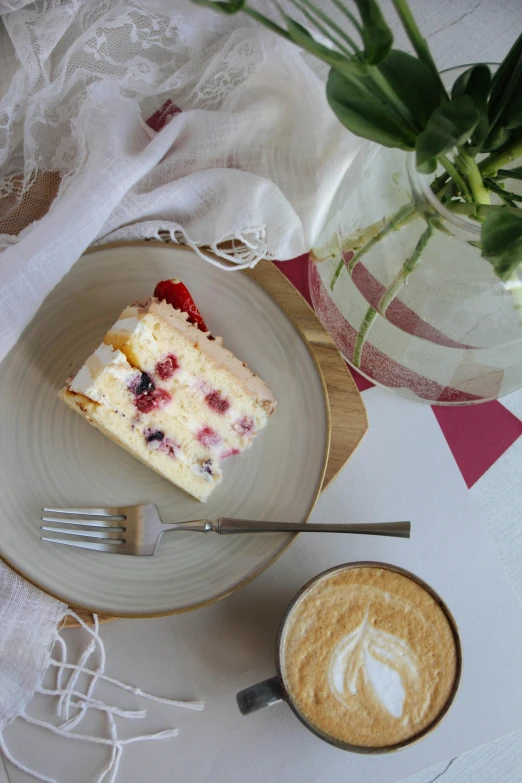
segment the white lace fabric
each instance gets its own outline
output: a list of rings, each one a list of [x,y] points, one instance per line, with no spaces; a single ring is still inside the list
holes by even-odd
[[[8,352],[43,300],[89,244],[120,240],[158,238],[187,243],[210,260],[215,259],[200,248],[210,248],[224,266],[252,266],[262,258],[290,259],[310,249],[339,182],[354,155],[354,141],[333,116],[326,103],[323,84],[305,63],[297,49],[240,14],[231,18],[195,6],[187,0],[35,0],[0,0],[0,56],[4,65],[0,79],[0,359]]]

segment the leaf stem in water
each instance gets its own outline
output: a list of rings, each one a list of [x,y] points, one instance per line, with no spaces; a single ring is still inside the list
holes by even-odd
[[[355,367],[359,368],[363,349],[369,331],[378,314],[377,310],[373,307],[369,307],[362,322],[358,332],[354,348],[353,363]]]
[[[468,201],[472,201],[472,195],[470,190],[464,179],[452,162],[449,159],[446,155],[442,154],[437,158],[454,181],[459,189],[463,197]]]
[[[458,146],[458,159],[464,174],[466,175],[475,202],[479,204],[491,204],[489,195],[486,189],[479,169],[475,159],[468,154],[465,148]]]
[[[372,325],[376,319],[378,314],[384,317],[387,309],[407,280],[409,276],[419,264],[427,244],[433,233],[433,227],[431,222],[428,218],[427,227],[419,239],[412,254],[404,263],[401,269],[393,281],[384,293],[378,304],[378,308],[369,307],[364,317],[358,332],[354,348],[353,361],[354,366],[359,368],[366,339]]]
[[[478,164],[482,177],[496,175],[499,169],[506,165],[515,161],[518,157],[522,156],[522,127],[508,143],[506,146],[490,154]]]
[[[408,203],[393,214],[381,229],[356,252],[348,264],[348,272],[351,274],[354,268],[359,261],[369,250],[389,233],[394,230],[400,229],[416,215],[416,209],[414,203]],[[343,257],[338,265],[332,278],[330,286],[333,291],[341,273],[346,265]]]
[[[418,265],[428,242],[433,233],[433,226],[429,218],[427,222],[427,227],[419,239],[411,256],[405,262],[395,278],[383,295],[380,300],[377,308],[379,313],[384,316],[388,307],[401,289],[409,276]]]

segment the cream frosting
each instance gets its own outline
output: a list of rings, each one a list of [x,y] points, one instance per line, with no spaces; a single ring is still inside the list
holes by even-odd
[[[122,334],[126,336],[134,333],[142,344],[153,346],[155,338],[151,330],[145,322],[136,316],[127,316],[119,319],[111,328],[109,332]],[[122,315],[128,312],[129,308],[126,309]]]
[[[85,396],[96,402],[101,402],[103,395],[95,382],[103,372],[109,371],[124,382],[132,369],[123,353],[109,345],[101,344],[87,360],[69,384],[69,389],[74,392]]]

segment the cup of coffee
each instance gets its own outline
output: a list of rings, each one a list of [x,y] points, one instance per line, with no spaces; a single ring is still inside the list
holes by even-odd
[[[306,584],[291,602],[282,619],[276,643],[276,676],[241,691],[236,697],[240,711],[245,715],[284,700],[304,725],[321,738],[339,748],[362,753],[382,753],[405,747],[427,735],[448,712],[458,689],[462,667],[462,652],[457,626],[449,610],[433,589],[416,576],[396,566],[375,562],[357,562],[338,566],[322,573]]]

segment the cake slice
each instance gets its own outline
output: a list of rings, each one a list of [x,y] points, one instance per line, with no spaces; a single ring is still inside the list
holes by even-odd
[[[276,405],[274,397],[268,386],[241,361],[223,346],[221,339],[211,335],[185,286],[178,281],[164,281],[156,287],[155,296],[127,307],[105,337],[104,341],[60,392],[61,399],[109,437],[157,472],[199,500],[205,501],[222,479],[221,461],[249,448],[257,432],[265,426]]]

